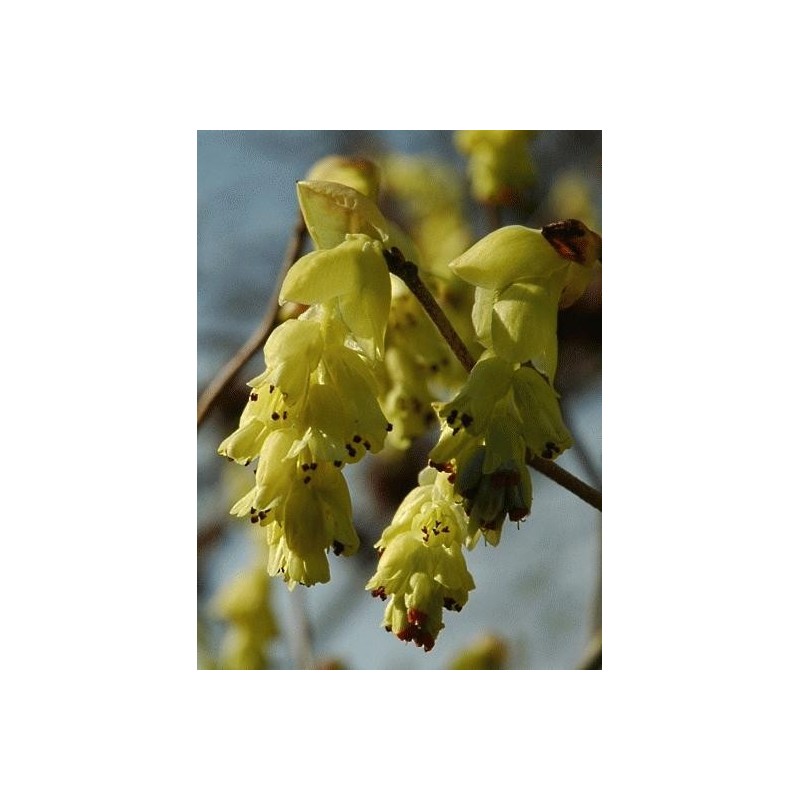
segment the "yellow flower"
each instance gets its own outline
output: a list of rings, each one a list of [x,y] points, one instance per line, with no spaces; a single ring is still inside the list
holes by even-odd
[[[586,229],[578,249],[572,249],[573,238],[565,241],[544,235],[542,231],[514,225],[498,229],[482,239],[449,265],[455,274],[476,287],[472,317],[478,340],[510,363],[530,362],[552,380],[557,367],[557,309],[574,301],[588,285],[598,252],[594,242],[600,238]],[[584,263],[569,259],[582,259]]]
[[[427,468],[420,473],[419,484],[403,501],[376,546],[381,552],[378,569],[365,588],[384,601],[391,596],[384,615],[384,627],[403,641],[411,641],[427,650],[431,649],[439,632],[444,626],[442,619],[442,609],[460,611],[475,584],[467,569],[461,547],[467,532],[467,519],[463,509],[455,501],[453,489],[448,476]]]
[[[370,358],[382,357],[386,327],[391,303],[391,282],[380,242],[362,234],[348,234],[343,241],[330,249],[315,251],[304,256],[293,265],[285,278],[280,295],[281,304],[291,301],[308,305],[317,304],[332,304],[351,333]]]

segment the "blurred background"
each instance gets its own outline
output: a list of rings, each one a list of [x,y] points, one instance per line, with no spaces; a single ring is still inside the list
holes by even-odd
[[[265,668],[435,669],[475,665],[513,669],[574,669],[582,662],[588,643],[601,621],[601,514],[539,473],[533,473],[534,497],[532,515],[518,527],[507,521],[498,548],[479,545],[465,556],[476,586],[461,614],[445,612],[445,627],[430,653],[403,643],[382,629],[383,604],[363,589],[377,562],[372,547],[423,466],[431,439],[425,439],[401,457],[383,453],[346,469],[362,548],[353,558],[331,558],[331,583],[289,591],[282,581],[272,580],[266,591],[278,633],[264,650]],[[379,161],[397,155],[418,156],[452,170],[461,183],[472,242],[489,232],[497,223],[536,226],[576,216],[601,233],[601,131],[541,131],[525,145],[535,171],[529,186],[505,205],[490,208],[470,197],[467,156],[455,146],[453,131],[198,131],[198,394],[258,326],[277,283],[285,251],[297,221],[296,181],[304,178],[315,162],[327,155],[362,156]],[[223,586],[251,566],[254,554],[246,523],[228,516],[229,507],[246,489],[250,471],[217,456],[218,443],[235,429],[248,393],[246,382],[264,369],[260,350],[223,395],[198,431],[198,669],[222,668],[221,647],[227,630],[216,601]],[[562,397],[562,411],[577,445],[558,459],[558,464],[597,488],[601,488],[601,291],[599,274],[582,299],[559,315],[560,358],[556,387]],[[477,656],[471,661],[463,655],[472,649]]]

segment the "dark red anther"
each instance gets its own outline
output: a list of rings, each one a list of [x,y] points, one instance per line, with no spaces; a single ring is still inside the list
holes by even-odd
[[[491,486],[494,488],[498,488],[516,485],[520,483],[521,479],[519,472],[512,470],[499,470],[491,474]]]
[[[353,442],[357,443],[361,442],[361,436],[357,434],[353,436]]]
[[[271,420],[276,421],[280,419],[280,415],[276,412],[272,412],[271,416]]]
[[[426,613],[418,609],[410,608],[407,613],[407,618],[410,624],[418,626],[424,625],[427,620],[428,616]]]
[[[341,555],[344,550],[344,545],[337,540],[333,540],[332,544],[332,548],[335,556]]]
[[[257,401],[258,399],[258,394],[254,392],[250,394],[250,400],[253,401]]]
[[[508,513],[509,519],[514,522],[518,522],[525,519],[530,509],[522,508],[509,509]]]

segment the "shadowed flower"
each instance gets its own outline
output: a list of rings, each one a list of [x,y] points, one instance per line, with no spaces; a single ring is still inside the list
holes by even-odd
[[[450,264],[451,269],[461,278],[477,287],[472,317],[478,340],[497,355],[512,363],[531,362],[552,381],[555,374],[557,359],[556,321],[558,308],[572,302],[582,293],[591,277],[597,254],[594,242],[600,238],[584,227],[584,249],[573,249],[554,237],[552,243],[541,231],[515,225],[498,229],[482,239]],[[579,263],[569,258],[585,259],[585,263]]]

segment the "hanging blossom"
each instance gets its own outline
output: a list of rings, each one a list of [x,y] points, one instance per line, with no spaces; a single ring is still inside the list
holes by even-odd
[[[280,303],[293,302],[310,306],[298,319],[285,322],[272,333],[264,348],[266,370],[248,384],[252,390],[236,431],[221,443],[219,453],[245,465],[258,458],[254,487],[231,508],[231,513],[259,526],[268,551],[268,574],[281,575],[291,588],[330,580],[327,551],[350,556],[359,547],[348,488],[340,471],[345,464],[358,462],[368,452],[380,452],[391,427],[379,404],[375,365],[382,357],[391,300],[391,282],[382,249],[407,243],[368,197],[342,185],[322,180],[298,183],[298,194],[305,221],[318,249],[298,260],[288,272],[280,291]]]
[[[481,533],[489,544],[497,545],[505,518],[518,523],[530,513],[533,493],[527,463],[532,455],[553,459],[572,445],[572,439],[563,421],[556,393],[552,385],[557,365],[556,321],[558,308],[573,303],[587,287],[599,254],[599,237],[574,220],[540,231],[513,225],[491,233],[450,264],[453,270],[476,288],[473,318],[479,341],[487,348],[461,391],[449,403],[435,404],[442,423],[440,439],[430,454],[430,464],[456,476],[455,488],[469,516],[468,546],[473,547]]]
[[[498,544],[505,517],[517,523],[529,515],[532,502],[532,487],[527,461],[532,453],[551,459],[571,446],[572,439],[562,420],[556,394],[544,377],[531,368],[512,365],[505,360],[487,353],[476,365],[462,390],[449,402],[435,406],[442,421],[442,430],[438,443],[429,454],[430,462],[435,468],[455,476],[454,487],[469,517],[467,547],[474,547],[481,535],[492,545]]]
[[[462,548],[467,532],[467,517],[462,507],[455,502],[452,485],[448,476],[427,468],[420,473],[419,486],[410,493],[399,506],[392,521],[376,545],[380,553],[377,571],[365,587],[375,596],[388,601],[383,622],[386,630],[395,634],[401,641],[412,642],[428,651],[433,647],[437,636],[443,627],[443,609],[460,611],[467,601],[469,592],[476,587],[466,565]]]

